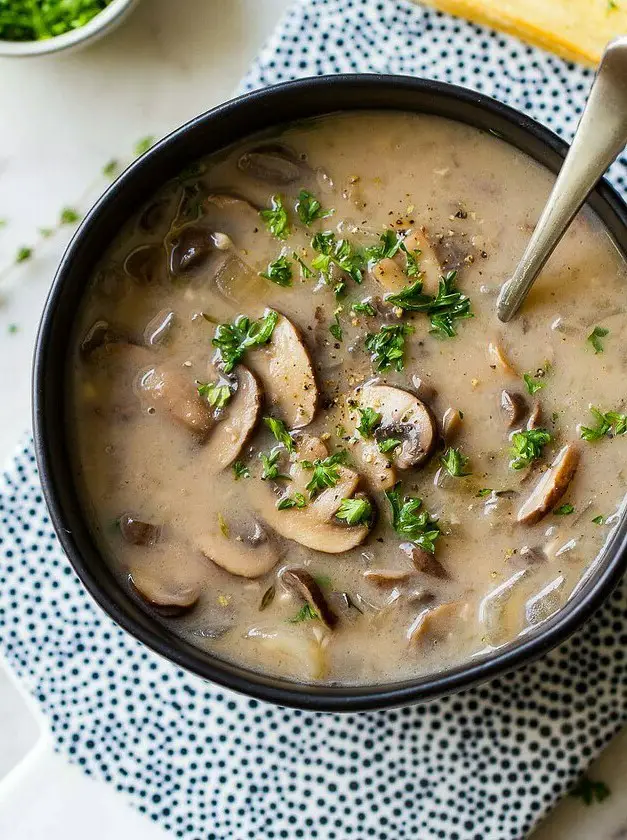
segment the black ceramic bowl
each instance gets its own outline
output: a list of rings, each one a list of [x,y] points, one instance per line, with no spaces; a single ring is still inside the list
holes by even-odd
[[[352,711],[410,704],[463,689],[527,662],[548,651],[579,627],[605,599],[623,571],[627,554],[627,521],[621,523],[605,552],[568,604],[540,627],[484,659],[477,659],[442,673],[392,684],[351,687],[305,685],[261,674],[225,662],[184,642],[142,609],[122,590],[100,555],[89,532],[70,467],[66,394],[69,342],[80,299],[97,260],[127,218],[164,183],[196,159],[258,131],[300,119],[333,112],[360,109],[392,109],[427,113],[455,119],[496,135],[557,173],[568,146],[550,131],[525,116],[482,95],[445,84],[406,77],[353,75],[312,78],[285,84],[243,96],[198,117],[165,138],[133,165],[114,183],[86,217],[63,257],[44,311],[37,342],[34,366],[34,428],[37,458],[44,492],[58,537],[81,580],[98,603],[120,625],[151,648],[189,671],[245,694],[284,705],[316,710]],[[604,223],[623,252],[627,251],[627,207],[607,183],[601,182],[588,202]]]

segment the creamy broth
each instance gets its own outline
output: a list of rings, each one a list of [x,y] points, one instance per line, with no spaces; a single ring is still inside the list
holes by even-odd
[[[551,173],[493,136],[440,118],[402,113],[351,113],[307,121],[209,157],[170,183],[123,228],[90,282],[79,318],[72,369],[71,409],[77,474],[93,531],[121,585],[177,634],[222,658],[289,679],[351,684],[384,682],[438,672],[513,641],[562,607],[602,549],[624,499],[627,452],[624,413],[627,325],[624,261],[597,219],[587,210],[579,215],[540,278],[518,318],[504,328],[494,315],[497,288],[515,266],[552,185]],[[251,345],[236,359],[232,347],[246,334]],[[582,426],[596,428],[598,440],[582,439]],[[229,327],[243,314],[259,327],[238,321],[239,337]],[[617,415],[594,418],[589,406]]]

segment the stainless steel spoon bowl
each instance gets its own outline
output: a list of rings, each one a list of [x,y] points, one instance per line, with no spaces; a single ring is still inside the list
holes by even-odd
[[[497,316],[503,323],[511,320],[521,306],[536,278],[582,205],[598,181],[627,144],[627,36],[622,36],[609,44],[605,51],[571,147],[561,169],[547,203],[513,277],[503,284],[497,303]]]

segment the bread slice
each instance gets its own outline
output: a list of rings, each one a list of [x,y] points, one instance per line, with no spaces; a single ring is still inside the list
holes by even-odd
[[[598,64],[605,45],[617,35],[627,34],[627,0],[420,0],[438,9],[512,34],[553,52],[568,60],[594,65]]]

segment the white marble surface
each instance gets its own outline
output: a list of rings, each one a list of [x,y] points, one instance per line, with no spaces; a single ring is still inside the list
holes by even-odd
[[[72,229],[67,227],[37,246],[33,260],[12,268],[17,248],[37,241],[37,228],[54,226],[62,206],[72,206],[84,211],[107,183],[99,172],[110,158],[129,161],[135,141],[146,135],[159,136],[198,113],[229,97],[257,51],[287,6],[290,0],[145,0],[128,22],[103,41],[76,54],[24,61],[0,59],[0,218],[7,221],[0,231],[0,461],[5,461],[30,424],[30,364],[36,327],[55,267]],[[158,839],[163,833],[128,810],[121,799],[50,755],[44,732],[6,677],[0,664],[0,778],[0,836],[18,840],[53,840],[57,835],[69,840],[79,837],[88,822],[93,839],[127,836]],[[568,798],[534,836],[534,840],[615,840],[627,837],[627,798],[621,794],[627,779],[627,732],[622,732],[589,773],[607,783],[613,794],[602,804],[588,807]],[[69,799],[78,797],[86,806],[75,811],[71,826],[59,819]],[[27,793],[44,792],[37,814],[25,807]],[[36,742],[35,753],[14,773],[4,775]],[[45,783],[54,777],[60,784],[54,796]],[[100,815],[95,836],[93,814]]]

